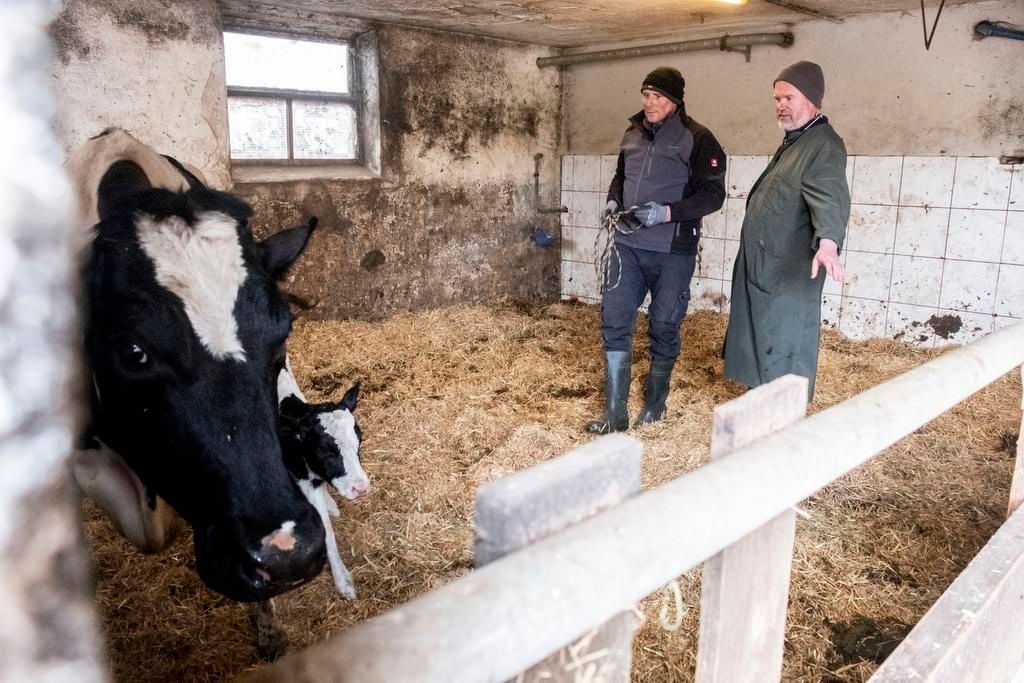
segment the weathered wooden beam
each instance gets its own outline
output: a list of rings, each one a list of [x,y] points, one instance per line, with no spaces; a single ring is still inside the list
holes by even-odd
[[[1010,682],[1015,679],[1024,660],[1024,509],[1017,509],[870,679],[870,683],[963,683],[971,681],[990,683]]]
[[[680,478],[494,562],[451,583],[256,673],[250,680],[391,682],[410,680],[421,682],[497,681],[511,678],[583,633],[645,597],[843,475],[1024,362],[1024,323],[1003,329],[942,356]],[[828,458],[822,455],[822,438],[831,438]]]
[[[3,655],[2,680],[42,683],[62,681],[101,681],[105,676],[100,660],[89,563],[82,538],[78,497],[65,467],[78,419],[70,385],[75,378],[77,328],[72,283],[75,272],[70,241],[72,196],[61,167],[61,153],[50,126],[55,113],[48,75],[50,52],[45,28],[60,4],[47,0],[5,0],[0,3],[0,121],[5,122],[0,142],[0,423],[0,593],[4,602],[0,623],[0,651]]]
[[[795,529],[795,512],[787,510],[709,559],[703,566],[699,641],[696,674],[697,683],[768,683],[779,680],[781,673],[786,616]],[[737,450],[806,417],[808,379],[793,375],[787,375],[716,408],[713,418],[711,460],[726,458]]]
[[[1024,500],[1024,366],[1021,367],[1022,390],[1022,399],[1021,403],[1022,415],[1021,427],[1018,431],[1015,465],[1010,490],[1007,516],[1012,515]]]
[[[478,491],[475,507],[475,557],[477,566],[481,567],[617,505],[640,492],[641,447],[621,448],[622,442],[604,437],[537,466],[487,484]],[[605,683],[627,683],[631,680],[632,639],[641,621],[633,610],[629,610],[592,629],[570,645],[516,676],[515,683],[574,683],[579,680],[599,680]]]

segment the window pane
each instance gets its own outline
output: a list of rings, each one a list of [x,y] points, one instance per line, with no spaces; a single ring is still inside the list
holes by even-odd
[[[225,32],[224,37],[226,77],[228,86],[273,88],[338,93],[348,93],[348,54],[346,45],[248,35]]]
[[[357,155],[357,130],[356,112],[351,105],[342,103],[295,100],[292,105],[294,158],[299,159],[355,159]]]
[[[286,101],[277,99],[228,97],[228,106],[231,155],[232,159],[287,159]]]

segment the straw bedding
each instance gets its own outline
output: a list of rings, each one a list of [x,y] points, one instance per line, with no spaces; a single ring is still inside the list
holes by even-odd
[[[490,306],[458,307],[399,316],[384,322],[298,322],[289,346],[294,368],[311,401],[338,397],[357,379],[364,383],[357,415],[365,435],[362,457],[374,487],[362,500],[339,502],[343,514],[335,523],[344,557],[355,578],[360,598],[348,604],[335,593],[327,570],[315,582],[278,599],[278,612],[294,648],[314,643],[467,573],[472,567],[472,502],[478,485],[556,456],[589,439],[580,428],[603,404],[597,308],[569,303],[546,304],[509,301]],[[809,519],[798,518],[783,677],[788,681],[864,681],[1001,524],[1004,514],[1020,420],[1020,374],[1012,373],[804,503]],[[180,538],[169,552],[150,558],[131,550],[89,502],[83,510],[96,564],[97,594],[112,670],[117,680],[221,680],[259,665],[245,608],[211,593],[196,578],[190,537]],[[685,319],[683,353],[673,378],[667,420],[632,432],[645,443],[643,487],[651,488],[701,466],[708,457],[712,408],[741,394],[742,388],[723,379],[719,351],[727,318],[701,311]],[[840,401],[940,354],[888,341],[853,342],[825,333],[813,412]],[[647,618],[634,643],[634,681],[692,680],[698,620],[699,569],[679,578],[683,608],[680,628],[669,632],[658,623],[663,596],[656,593],[639,606]],[[630,413],[638,412],[646,363],[645,320],[640,318]],[[824,440],[820,451],[827,458],[831,441]]]

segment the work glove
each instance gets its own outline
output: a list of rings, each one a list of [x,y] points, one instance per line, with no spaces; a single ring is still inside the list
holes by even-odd
[[[617,212],[619,208],[617,201],[613,199],[607,201],[606,208],[602,215],[602,222],[605,222],[611,214]]]
[[[655,225],[667,222],[669,215],[669,210],[667,206],[658,204],[652,200],[633,210],[634,215],[645,227],[651,227]]]

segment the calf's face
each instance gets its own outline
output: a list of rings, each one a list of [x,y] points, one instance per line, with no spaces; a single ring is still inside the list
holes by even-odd
[[[235,600],[263,600],[312,579],[321,571],[325,556],[324,531],[316,512],[285,469],[278,434],[276,378],[284,363],[284,346],[292,318],[275,282],[302,250],[315,224],[281,232],[262,243],[255,243],[247,226],[249,208],[234,197],[200,188],[181,193],[143,188],[133,194],[122,190],[102,207],[87,274],[88,320],[85,339],[97,398],[95,430],[123,457],[152,494],[161,496],[193,526],[198,574],[208,586]]]

